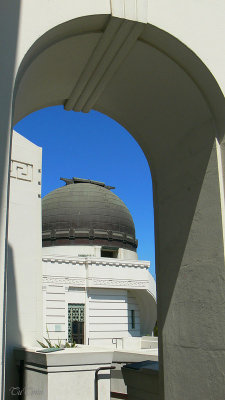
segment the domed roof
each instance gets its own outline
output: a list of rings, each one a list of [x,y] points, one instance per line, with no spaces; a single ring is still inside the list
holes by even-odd
[[[106,245],[111,247],[115,246],[135,250],[137,246],[137,241],[135,238],[135,226],[131,215],[128,209],[121,199],[111,191],[112,187],[106,186],[104,183],[76,178],[66,179],[60,178],[66,182],[66,185],[51,192],[42,199],[42,234],[43,246],[74,244],[87,244]]]

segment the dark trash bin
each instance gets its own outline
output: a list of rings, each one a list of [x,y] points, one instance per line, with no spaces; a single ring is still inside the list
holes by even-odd
[[[159,400],[159,366],[158,362],[154,361],[145,361],[141,362],[127,364],[122,367],[122,372],[125,383],[127,386],[128,400]]]

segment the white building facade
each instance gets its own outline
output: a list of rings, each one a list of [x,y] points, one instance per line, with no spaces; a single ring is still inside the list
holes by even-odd
[[[7,313],[8,317],[6,329],[6,394],[11,398],[9,388],[18,386],[18,374],[13,353],[15,347],[37,346],[37,341],[42,338],[43,313],[42,312],[42,271],[41,254],[42,250],[41,235],[41,188],[42,166],[42,149],[31,142],[18,133],[14,131],[12,139],[12,152],[10,170],[9,222],[8,233],[8,257],[7,280]]]
[[[101,345],[119,348],[125,347],[131,338],[139,338],[143,335],[151,334],[156,320],[156,289],[155,282],[148,270],[150,266],[150,262],[138,260],[136,251],[137,243],[133,221],[128,209],[122,201],[103,183],[74,178],[66,181],[66,185],[52,192],[45,197],[42,203],[43,217],[43,252],[42,256],[43,268],[43,294],[44,336],[48,335],[53,342],[58,340],[95,345]]]

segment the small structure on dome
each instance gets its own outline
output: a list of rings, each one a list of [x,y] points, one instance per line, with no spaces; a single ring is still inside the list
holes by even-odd
[[[67,185],[79,183],[87,183],[96,185],[101,186],[107,189],[111,190],[116,188],[112,186],[105,185],[105,183],[88,179],[84,179],[75,177],[71,178],[62,178],[61,176],[60,180],[64,181],[66,184]]]

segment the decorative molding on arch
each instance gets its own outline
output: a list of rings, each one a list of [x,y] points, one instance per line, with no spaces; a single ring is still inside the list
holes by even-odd
[[[72,110],[77,111],[89,112],[93,107],[109,82],[140,36],[145,26],[146,25],[126,19],[110,18],[109,22],[98,43],[79,78],[79,79],[75,86],[72,90],[70,96],[66,101],[64,105],[65,110],[70,111]]]
[[[111,0],[111,12],[112,16],[126,19],[134,21],[143,23],[147,23],[148,21],[148,10],[149,0]]]

